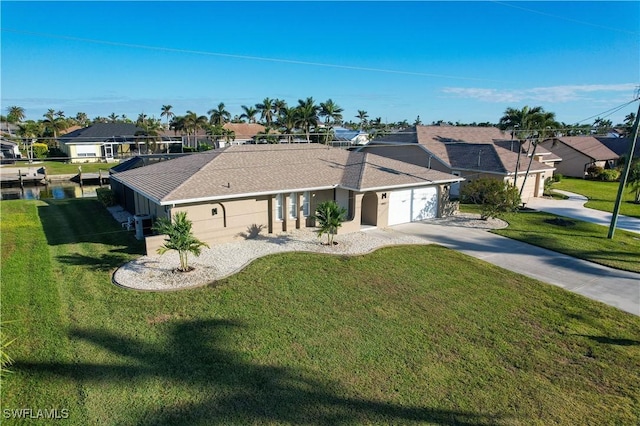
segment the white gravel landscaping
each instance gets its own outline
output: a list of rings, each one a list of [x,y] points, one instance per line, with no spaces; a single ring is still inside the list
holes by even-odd
[[[361,255],[385,246],[404,244],[429,244],[424,238],[399,233],[389,229],[375,229],[373,230],[338,235],[334,238],[338,244],[331,247],[324,245],[326,235],[320,240],[315,233],[309,230],[296,230],[292,232],[276,235],[260,235],[254,239],[245,239],[227,243],[214,245],[203,250],[200,256],[189,255],[189,265],[195,267],[193,271],[185,273],[175,271],[179,263],[177,252],[168,252],[161,256],[156,254],[143,256],[120,267],[113,275],[113,282],[117,285],[127,288],[152,291],[175,290],[206,285],[240,271],[253,260],[270,254],[295,251],[322,253],[338,255]],[[451,217],[426,221],[440,225],[459,226],[490,229],[507,226],[503,221],[495,219],[484,221],[478,220],[478,215],[460,214]]]

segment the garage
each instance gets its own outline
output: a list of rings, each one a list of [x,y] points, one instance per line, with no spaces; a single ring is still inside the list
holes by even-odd
[[[427,219],[437,217],[438,207],[438,194],[437,187],[423,187],[419,188],[409,189],[391,192],[390,195],[388,221],[388,225],[394,225]]]

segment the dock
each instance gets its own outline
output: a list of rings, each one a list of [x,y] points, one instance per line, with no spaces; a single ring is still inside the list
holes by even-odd
[[[88,173],[80,171],[78,174],[71,179],[72,180],[79,183],[81,185],[87,184],[92,185],[96,184],[101,186],[104,184],[109,184],[110,180],[109,172],[104,172],[100,170],[96,173]]]
[[[2,187],[9,187],[18,186],[22,187],[25,185],[47,185],[47,177],[45,168],[27,167],[23,168],[0,168],[0,183]]]

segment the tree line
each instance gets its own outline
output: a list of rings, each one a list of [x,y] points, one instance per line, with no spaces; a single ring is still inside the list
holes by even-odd
[[[299,99],[295,105],[290,106],[283,99],[272,99],[268,97],[253,105],[242,105],[240,114],[232,115],[223,102],[201,115],[189,110],[183,115],[176,115],[173,111],[173,106],[169,104],[160,106],[160,119],[141,112],[135,120],[123,115],[112,113],[106,117],[98,116],[90,120],[85,112],[79,112],[73,116],[66,116],[64,111],[49,109],[40,120],[26,120],[25,109],[19,106],[7,107],[5,116],[0,116],[0,120],[17,126],[16,135],[26,139],[50,139],[55,145],[55,140],[73,126],[86,127],[96,123],[131,123],[137,125],[147,137],[157,137],[161,131],[174,131],[176,135],[186,135],[188,140],[201,132],[216,138],[233,139],[234,134],[223,127],[227,123],[257,123],[266,127],[262,136],[268,141],[275,140],[275,134],[286,134],[290,140],[294,134],[303,135],[308,142],[312,137],[312,132],[317,137],[329,139],[332,127],[339,126],[368,133],[373,138],[387,133],[404,129],[413,125],[423,125],[419,115],[411,123],[407,120],[385,123],[381,117],[371,118],[366,110],[358,110],[354,120],[345,120],[344,109],[331,99],[318,103],[311,97]],[[565,135],[605,134],[614,128],[629,132],[635,119],[635,113],[628,114],[623,123],[613,125],[612,121],[599,117],[591,124],[569,124],[556,121],[554,113],[546,113],[542,107],[525,107],[520,110],[508,108],[498,122],[465,123],[440,120],[432,121],[431,125],[498,127],[505,129],[511,125],[515,126],[518,118],[513,114],[518,111],[522,114],[534,116],[539,113],[547,114],[547,119],[538,130],[553,129],[558,133],[559,128]],[[526,132],[525,126],[531,128],[525,121],[520,126],[513,127],[514,131],[521,133]]]

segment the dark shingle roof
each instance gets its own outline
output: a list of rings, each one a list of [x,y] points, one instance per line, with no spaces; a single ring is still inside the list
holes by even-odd
[[[112,139],[118,141],[131,138],[138,132],[142,132],[144,130],[131,123],[96,123],[94,125],[76,130],[66,134],[60,139],[61,142],[66,143],[71,142],[75,143],[84,142],[100,142]]]

